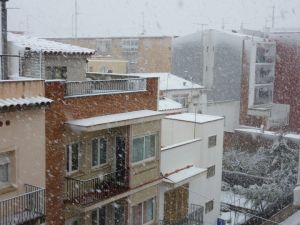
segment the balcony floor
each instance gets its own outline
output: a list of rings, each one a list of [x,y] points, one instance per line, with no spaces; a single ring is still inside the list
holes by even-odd
[[[101,190],[94,192],[90,192],[80,196],[72,199],[68,199],[63,202],[67,203],[75,204],[77,205],[88,206],[104,200],[108,199],[112,197],[123,193],[129,190],[129,187],[117,185],[115,184],[110,184],[109,188],[105,188],[102,192]]]
[[[13,217],[14,218],[0,218],[0,225],[13,225],[30,224],[29,222],[31,222],[42,218],[46,215],[41,214],[43,213],[35,212],[30,210],[26,210],[15,214]]]

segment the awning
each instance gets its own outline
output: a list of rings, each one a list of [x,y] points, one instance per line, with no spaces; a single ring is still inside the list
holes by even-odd
[[[0,99],[0,109],[6,109],[14,107],[34,106],[40,106],[49,105],[52,101],[52,100],[45,97],[41,97],[37,96],[39,97],[34,97],[16,98],[4,99]]]
[[[190,182],[191,181],[196,178],[200,178],[198,177],[206,173],[207,169],[201,168],[195,166],[191,166],[180,170],[176,171],[173,172],[168,175],[165,176],[164,181],[164,182],[174,186],[173,187],[175,188],[178,187]]]
[[[83,119],[68,121],[65,123],[70,126],[71,129],[74,129],[78,131],[89,132],[101,130],[106,129],[134,124],[158,120],[162,119],[164,116],[164,114],[156,111],[148,110],[139,110],[141,111],[136,111],[116,114],[112,114],[103,116],[94,117]]]

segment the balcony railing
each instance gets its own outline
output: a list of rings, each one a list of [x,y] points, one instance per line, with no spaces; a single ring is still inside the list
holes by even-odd
[[[39,219],[43,221],[45,218],[46,213],[45,212],[45,189],[41,189],[41,188],[30,185],[25,184],[25,193],[12,198],[6,200],[0,201],[0,225],[14,225],[25,224],[33,222],[39,220]]]
[[[192,204],[189,206],[188,213],[185,217],[175,220],[171,221],[167,221],[161,220],[159,224],[160,225],[203,225],[203,213],[204,209],[203,207],[199,205]]]
[[[74,203],[75,204],[79,204],[83,206],[87,206],[114,196],[125,192],[129,189],[127,179],[127,175],[126,170],[121,170],[121,171],[99,176],[98,177],[86,180],[81,180],[69,177],[64,178],[66,179],[65,187],[66,189],[66,202]]]
[[[127,79],[107,80],[103,80],[81,81],[74,81],[68,82],[66,83],[65,96],[91,95],[92,94],[105,94],[121,92],[126,92],[145,91],[146,89],[146,79],[142,78],[130,78],[132,79]]]

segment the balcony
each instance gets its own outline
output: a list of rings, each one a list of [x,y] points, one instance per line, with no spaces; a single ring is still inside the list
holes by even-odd
[[[45,189],[41,189],[41,188],[30,185],[25,184],[24,189],[25,187],[25,193],[9,199],[0,201],[0,225],[16,225],[28,223],[33,223],[39,220],[45,220]]]
[[[184,218],[181,218],[177,220],[171,221],[167,221],[161,220],[159,223],[159,225],[190,225],[188,224],[195,225],[203,225],[203,213],[204,209],[203,207],[199,205],[192,204],[189,206],[188,213]]]
[[[66,198],[65,202],[67,203],[78,204],[82,206],[88,206],[101,201],[112,197],[119,194],[126,192],[129,188],[127,180],[127,174],[126,170],[121,170],[119,171],[99,176],[91,179],[83,180],[67,177],[65,178],[66,182],[65,184],[66,192]]]
[[[65,96],[69,96],[92,95],[107,94],[118,93],[131,92],[146,91],[146,79],[142,78],[132,78],[128,79],[124,79],[104,80],[80,81],[74,81],[68,82],[66,83]]]

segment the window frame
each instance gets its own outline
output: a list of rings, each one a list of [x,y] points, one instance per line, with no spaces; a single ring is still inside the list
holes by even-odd
[[[11,172],[12,162],[10,158],[9,153],[3,152],[5,153],[0,153],[0,162],[2,158],[4,162],[0,163],[0,167],[1,166],[7,165],[7,182],[0,182],[0,189],[3,189],[7,187],[11,186],[12,182]]]
[[[100,167],[107,164],[107,149],[108,139],[104,137],[96,137],[91,140],[91,167],[92,169]],[[97,152],[97,164],[95,165],[93,165],[93,141],[96,140],[98,141],[97,146],[98,147]],[[105,162],[103,163],[101,163],[101,140],[104,140],[106,144],[105,145]]]
[[[217,144],[217,135],[212,135],[208,137],[208,148],[211,148],[216,146]],[[211,138],[214,138],[215,140],[214,144],[211,144],[211,140],[210,142]]]
[[[132,140],[131,157],[131,159],[130,160],[132,165],[137,165],[145,162],[154,160],[156,158],[157,144],[157,133],[150,133],[150,134],[138,136],[133,137]],[[143,159],[138,161],[133,161],[134,148],[134,144],[133,144],[135,139],[140,139],[138,138],[143,138],[144,142],[143,155]],[[150,157],[146,158],[145,157],[146,153],[145,151],[146,147],[145,145],[146,141],[146,137],[152,137],[150,136],[154,136],[154,155]]]
[[[102,208],[97,208],[93,210],[92,209],[91,216],[91,220],[92,218],[91,224],[93,224],[93,219],[92,215],[94,211],[95,212],[96,210],[97,216],[97,225],[103,225],[99,223],[100,217],[100,213],[101,215],[100,210],[104,210],[104,220],[106,223],[106,214],[107,216],[106,207],[104,206],[100,207]]]
[[[206,214],[214,210],[214,200],[211,200],[205,203],[205,214]]]
[[[214,165],[207,167],[207,178],[211,178],[211,177],[215,176],[215,170],[216,166]],[[212,170],[214,172],[210,172],[213,174],[209,174],[209,170]]]
[[[156,215],[156,197],[154,197],[156,196],[152,197],[144,201],[137,204],[131,206],[132,217],[133,215],[134,217],[133,212],[133,207],[137,207],[137,206],[141,205],[141,224],[143,225],[147,225],[151,224],[155,221]],[[148,221],[145,224],[144,221],[144,204],[147,204],[145,203],[151,200],[153,202],[152,213],[153,217],[152,220]],[[132,221],[133,223],[133,218]]]
[[[79,172],[80,168],[80,151],[81,145],[80,147],[80,142],[73,142],[66,145],[66,165],[65,170],[68,175]],[[77,159],[78,163],[77,168],[76,170],[72,170],[73,163],[72,162],[72,156],[73,152],[72,147],[74,145],[77,144],[78,146],[78,154]],[[68,166],[69,170],[68,172],[67,168]],[[70,152],[70,148],[71,146],[71,150]],[[68,150],[69,147],[69,152]],[[69,153],[70,155],[67,154]],[[71,172],[70,170],[71,167]]]

